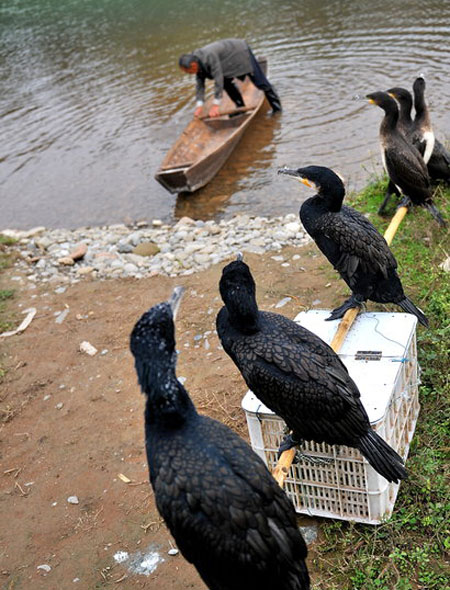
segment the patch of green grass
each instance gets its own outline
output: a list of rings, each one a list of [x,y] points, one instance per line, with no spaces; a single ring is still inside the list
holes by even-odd
[[[10,289],[0,289],[0,333],[10,330],[14,327],[14,318],[7,308],[7,303],[14,295],[14,291]],[[15,244],[16,240],[12,239],[0,234],[0,273],[12,264],[12,256],[9,247]],[[6,372],[5,368],[2,365],[0,359],[0,381],[2,380]]]
[[[406,294],[423,309],[430,322],[429,330],[418,327],[418,361],[422,371],[419,393],[421,408],[407,463],[409,478],[402,482],[392,518],[377,527],[336,521],[324,521],[322,525],[323,541],[317,548],[314,564],[317,569],[314,576],[313,590],[439,590],[447,586],[450,573],[443,556],[450,551],[450,495],[448,483],[449,475],[450,387],[449,383],[450,363],[450,277],[439,266],[450,254],[448,231],[439,227],[426,209],[416,207],[407,214],[394,238],[391,247],[399,266],[398,270]],[[382,234],[387,227],[391,218],[380,218],[376,213],[387,186],[387,179],[383,178],[373,183],[360,193],[349,197],[347,203],[366,214]],[[438,187],[434,199],[436,205],[450,224],[450,190]],[[392,215],[396,207],[393,203],[388,210]]]

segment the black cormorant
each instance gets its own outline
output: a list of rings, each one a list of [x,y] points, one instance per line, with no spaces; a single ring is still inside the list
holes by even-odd
[[[351,289],[352,295],[344,304],[334,310],[328,319],[341,318],[348,309],[359,306],[368,299],[380,303],[396,303],[406,312],[416,315],[421,324],[428,327],[428,321],[424,314],[406,297],[396,270],[397,262],[384,238],[366,217],[354,209],[342,204],[345,194],[344,184],[339,176],[329,168],[318,166],[310,166],[296,169],[280,169],[279,173],[290,175],[318,191],[316,195],[306,200],[300,208],[300,218],[305,229],[314,240],[319,248]]]
[[[413,124],[413,141],[423,155],[424,160],[426,163],[431,180],[443,180],[450,184],[450,154],[439,140],[436,139],[433,131],[428,107],[425,101],[425,79],[420,75],[414,82],[413,86],[414,98],[414,105],[416,113]]]
[[[296,523],[295,511],[289,499],[273,478],[263,462],[241,438],[223,424],[198,414],[187,392],[175,375],[176,357],[173,312],[181,296],[177,289],[169,302],[156,305],[143,315],[132,331],[130,345],[140,386],[146,396],[145,419],[146,448],[151,482],[157,506],[184,557],[194,565],[207,586],[212,590],[307,590],[311,587],[305,562],[307,548]]]
[[[429,176],[425,162],[416,148],[410,144],[397,127],[399,113],[396,101],[388,93],[379,91],[367,95],[369,102],[378,106],[384,110],[385,114],[380,126],[380,141],[383,165],[391,181],[404,196],[414,205],[421,205],[428,209],[439,224],[444,226],[445,222],[433,203]],[[386,198],[380,209],[384,206],[388,197]]]
[[[389,481],[397,481],[407,476],[401,457],[380,437],[371,428],[367,414],[360,400],[360,392],[337,354],[316,335],[282,315],[258,310],[255,293],[256,289],[249,267],[240,259],[230,263],[224,268],[220,282],[220,292],[225,305],[219,312],[216,322],[217,331],[224,349],[235,363],[248,386],[263,403],[284,420],[293,433],[281,444],[280,451],[286,450],[300,443],[302,439],[349,446],[359,449],[373,467]]]

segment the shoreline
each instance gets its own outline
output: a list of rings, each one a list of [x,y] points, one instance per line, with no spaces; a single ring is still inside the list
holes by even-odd
[[[86,277],[100,279],[133,277],[140,278],[162,275],[171,277],[187,275],[203,270],[241,251],[256,254],[280,250],[287,245],[299,247],[311,242],[297,215],[292,214],[270,218],[241,214],[220,222],[195,220],[184,216],[175,225],[168,225],[157,219],[150,222],[138,222],[132,226],[122,224],[74,229],[48,229],[40,227],[29,230],[1,230],[0,234],[17,240],[15,246],[20,254],[13,268],[25,273],[31,283],[61,282],[66,283],[75,283]]]

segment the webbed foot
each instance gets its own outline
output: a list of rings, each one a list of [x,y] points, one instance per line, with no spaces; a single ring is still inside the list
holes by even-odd
[[[327,321],[335,320],[343,317],[346,312],[350,309],[355,308],[362,308],[364,301],[360,300],[360,299],[353,295],[348,299],[340,306],[334,309],[326,320]]]
[[[293,433],[288,433],[290,434],[285,435],[280,445],[278,452],[277,459],[279,459],[282,453],[296,446],[300,445],[302,441],[298,439],[298,441],[293,438]]]

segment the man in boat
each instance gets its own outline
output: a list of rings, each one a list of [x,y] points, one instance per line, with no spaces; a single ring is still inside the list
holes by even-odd
[[[255,86],[263,91],[274,113],[280,112],[282,109],[279,97],[265,75],[246,41],[241,39],[225,39],[208,44],[201,48],[195,49],[191,54],[183,54],[179,59],[179,66],[183,72],[196,75],[196,97],[197,101],[194,116],[198,118],[202,114],[205,97],[205,78],[214,79],[214,95],[213,104],[208,114],[209,117],[215,117],[220,115],[219,108],[224,89],[237,107],[245,107],[241,93],[233,82],[233,78],[244,79],[247,74]]]

